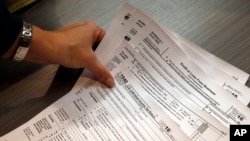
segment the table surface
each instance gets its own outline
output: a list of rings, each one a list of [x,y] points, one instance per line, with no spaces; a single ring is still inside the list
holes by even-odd
[[[250,0],[156,0],[126,0],[130,3],[138,8],[158,22],[176,32],[215,55],[250,74]],[[70,91],[81,73],[83,69],[72,69],[66,68],[56,65],[44,65],[28,63],[29,62],[16,63],[9,60],[0,60],[0,136],[1,136],[16,128],[30,119],[52,103]],[[109,26],[112,20],[120,9],[124,1],[122,0],[45,0],[41,0],[23,13],[22,17],[26,20],[45,29],[52,30],[58,29],[75,22],[90,20],[94,22],[106,30]]]

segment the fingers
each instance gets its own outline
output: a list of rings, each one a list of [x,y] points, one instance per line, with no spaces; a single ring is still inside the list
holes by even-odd
[[[100,27],[98,32],[97,30],[98,34],[97,32],[96,42],[100,42],[103,38],[105,35],[105,31],[101,28]]]
[[[67,63],[63,63],[70,67],[74,67],[75,68],[79,67],[83,67],[87,69],[93,73],[98,79],[101,82],[106,85],[106,86],[111,88],[115,85],[114,80],[112,76],[108,70],[100,63],[94,53],[92,48],[95,44],[100,42],[103,38],[105,34],[105,31],[100,27],[96,25],[92,22],[86,21],[87,22],[73,24],[61,30],[63,33],[72,44],[66,46],[67,50],[63,53],[67,55],[60,55],[63,56],[71,56],[65,59]],[[69,35],[74,35],[72,36]]]
[[[114,79],[108,70],[96,59],[92,61],[88,63],[89,64],[85,67],[89,70],[98,78],[98,80],[108,87],[110,88],[114,87],[115,84]]]
[[[105,35],[105,31],[100,27],[91,22],[87,22],[85,23],[89,25],[90,28],[91,26],[94,32],[94,39],[93,37],[94,41],[95,42],[100,42],[103,38]]]
[[[88,69],[99,79],[99,81],[106,85],[106,86],[111,88],[112,87],[115,85],[114,80],[112,76],[108,70],[98,61],[96,57],[95,58],[93,61],[89,62],[87,66],[85,67]],[[87,24],[91,24],[89,25],[95,28],[94,30],[95,32],[94,43],[99,43],[103,38],[105,34],[105,31],[101,28],[90,22],[90,23],[88,22]]]

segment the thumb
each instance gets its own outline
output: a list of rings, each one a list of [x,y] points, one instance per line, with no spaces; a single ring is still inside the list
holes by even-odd
[[[89,63],[86,67],[86,69],[90,70],[98,79],[101,82],[105,85],[110,88],[114,87],[115,84],[114,79],[112,75],[110,73],[105,67],[104,65],[100,63],[97,59],[93,59],[95,60],[89,62]]]

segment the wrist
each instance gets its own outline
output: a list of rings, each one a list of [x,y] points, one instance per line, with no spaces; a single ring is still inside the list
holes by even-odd
[[[22,61],[25,57],[27,54],[29,50],[32,38],[32,25],[24,21],[23,22],[23,26],[21,31],[21,35],[18,39],[18,46],[15,54],[13,58],[14,61]]]
[[[26,27],[27,26],[23,25],[27,23],[23,22],[23,24],[20,30],[20,32],[15,40],[11,46],[2,56],[2,58],[10,59],[14,57],[19,53],[18,50],[20,46],[20,44],[23,39],[24,37],[25,39],[25,33]],[[29,25],[28,30],[31,30],[32,27]],[[28,40],[29,43],[31,40]]]
[[[36,26],[33,26],[33,32],[32,43],[25,59],[24,60],[36,63],[40,63],[45,64],[54,63],[55,53],[56,47],[53,41],[54,40],[53,33],[49,31],[44,30]]]

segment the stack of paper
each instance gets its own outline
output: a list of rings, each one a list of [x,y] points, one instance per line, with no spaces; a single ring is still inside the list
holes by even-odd
[[[109,89],[94,80],[89,72],[85,71],[78,80],[72,91],[36,116],[28,122],[0,139],[2,141],[13,141],[18,136],[18,140],[36,140],[40,141],[55,140],[139,140],[185,141],[190,140],[229,141],[229,125],[234,124],[250,124],[250,111],[248,107],[250,98],[250,89],[244,85],[250,75],[221,60],[192,43],[165,27],[163,27],[134,7],[125,3],[121,10],[117,15],[110,26],[103,40],[100,44],[96,51],[97,56],[113,75],[116,81],[116,85],[114,89]]]

